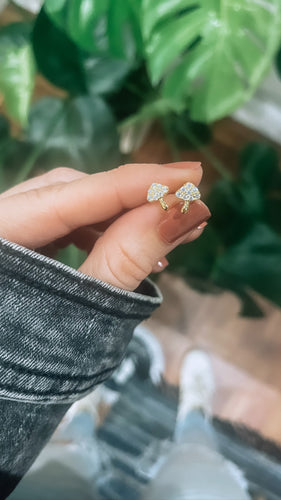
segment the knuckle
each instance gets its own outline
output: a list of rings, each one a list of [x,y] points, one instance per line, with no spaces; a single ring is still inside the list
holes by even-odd
[[[122,165],[108,172],[109,177],[109,181],[113,187],[115,195],[117,202],[120,207],[120,211],[125,210],[126,208],[124,204],[124,202],[122,194],[122,187],[121,189],[122,182],[124,178],[123,172],[123,168],[124,166]]]
[[[149,261],[144,255],[140,258],[140,255],[133,255],[130,249],[126,248],[123,244],[119,244],[119,250],[121,259],[120,260],[120,270],[123,276],[128,276],[134,279],[138,282],[142,281],[147,275],[149,275],[152,270],[152,265]]]
[[[26,205],[30,203],[36,203],[36,205],[41,206],[42,201],[45,197],[45,193],[46,189],[42,188],[33,188],[27,191],[24,191],[18,194],[21,198],[22,201],[25,206],[26,203]]]
[[[70,220],[66,218],[65,214],[65,210],[63,208],[64,204],[59,202],[63,199],[63,193],[66,187],[65,183],[57,183],[50,191],[50,208],[55,218],[60,224],[63,229],[63,232],[69,233],[74,229],[74,225],[71,224]]]
[[[96,242],[95,247],[98,253],[100,253],[105,266],[104,271],[99,278],[103,280],[111,283],[124,289],[132,290],[136,288],[140,283],[152,270],[153,265],[144,264],[143,261],[140,265],[137,258],[136,260],[122,245],[114,246],[114,251],[106,245],[103,244],[103,238],[102,238]],[[102,266],[99,266],[99,273],[100,271]]]
[[[78,172],[74,169],[66,167],[61,166],[51,170],[46,174],[49,180],[53,182],[63,182],[77,177]]]
[[[98,277],[104,281],[106,281],[114,285],[125,289],[129,287],[130,285],[127,277],[122,276],[122,274],[119,269],[118,262],[117,265],[112,262],[112,255],[109,254],[107,247],[103,245],[102,238],[95,243],[95,248],[97,253],[101,253],[105,268],[103,273],[101,268],[104,266],[99,266]],[[96,274],[94,270],[94,276]]]

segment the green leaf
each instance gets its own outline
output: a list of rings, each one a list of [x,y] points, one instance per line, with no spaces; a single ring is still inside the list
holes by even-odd
[[[71,39],[81,47],[86,50],[92,50],[96,35],[99,40],[99,44],[103,40],[104,34],[104,29],[101,22],[104,21],[104,17],[108,8],[108,4],[109,0],[104,0],[100,2],[92,0],[70,0],[57,2],[53,0],[46,0],[44,6],[47,13],[51,19],[55,22],[57,26],[64,30]]]
[[[30,26],[24,23],[14,23],[4,27],[0,31],[0,93],[3,95],[6,108],[11,117],[23,125],[26,124],[32,94],[34,85],[35,69],[30,39]]]
[[[28,141],[33,144],[43,144],[42,152],[51,156],[53,162],[57,156],[71,159],[71,166],[90,173],[115,167],[120,161],[116,124],[111,112],[103,100],[97,97],[82,96],[65,102],[60,99],[48,97],[38,100],[33,106],[30,114],[29,125],[26,132]],[[55,123],[50,132],[50,124]],[[53,168],[53,163],[48,166]]]
[[[6,117],[5,117],[2,115],[0,115],[0,148],[1,150],[1,145],[10,135],[10,126],[9,122]]]
[[[281,235],[281,216],[280,218],[281,210],[281,189],[279,186],[279,190],[272,194],[270,198],[266,200],[266,219],[268,223],[275,231]]]
[[[135,7],[138,2],[140,8],[140,0],[110,0],[107,16],[107,33],[109,44],[109,51],[113,56],[120,57],[124,57],[131,62],[133,60],[142,53],[143,46],[139,20],[139,14]]]
[[[280,78],[281,76],[281,47],[280,47],[277,53],[275,63],[276,68]]]
[[[211,273],[217,257],[220,243],[216,233],[210,224],[208,225],[201,236],[196,240],[186,245],[180,245],[168,256],[169,264],[169,268],[171,271],[175,271],[186,277],[194,276],[207,279]]]
[[[109,58],[104,56],[91,56],[78,48],[74,42],[69,38],[63,30],[58,28],[49,18],[43,9],[37,18],[32,35],[34,53],[36,58],[38,67],[44,76],[55,85],[64,89],[75,95],[86,94],[86,93],[103,95],[118,90],[127,74],[130,70],[131,66],[126,60]]]
[[[1,167],[0,172],[0,192],[4,191],[15,185],[15,180],[22,165],[30,153],[32,149],[30,145],[26,143],[11,136],[5,136],[1,137],[0,144],[0,163]]]
[[[87,57],[82,61],[86,84],[88,93],[98,95],[103,95],[118,91],[120,88],[131,67],[127,61],[120,59],[115,59],[103,57]]]
[[[242,151],[240,159],[240,178],[245,182],[258,184],[260,188],[264,191],[273,186],[273,179],[275,179],[275,175],[279,172],[279,160],[277,151],[271,146],[265,143],[254,143],[254,142],[247,145],[247,147]]]
[[[73,94],[82,94],[86,92],[86,85],[85,76],[83,68],[81,52],[62,30],[58,29],[49,19],[44,10],[41,10],[36,20],[32,35],[33,48],[38,68],[43,75],[53,84],[66,90]]]
[[[203,145],[211,141],[212,135],[211,130],[209,126],[203,123],[197,122],[192,121],[188,112],[186,110],[185,112],[178,114],[173,113],[168,116],[166,121],[169,128],[169,132],[170,136],[173,140],[178,148],[183,149],[194,147],[193,143],[195,138],[197,144]]]
[[[279,159],[277,151],[271,146],[265,143],[251,143],[241,152],[240,171],[240,183],[248,189],[260,191],[260,196],[264,197],[264,210],[263,219],[267,221],[277,232],[281,232],[281,172],[279,166]]]
[[[253,289],[281,306],[281,238],[271,229],[266,225],[262,223],[255,223],[244,239],[232,247],[222,256],[217,261],[216,268],[213,274],[215,280],[219,285],[228,287],[237,286],[249,287]]]
[[[257,301],[252,291],[247,288],[243,288],[243,286],[235,286],[233,281],[231,285],[231,290],[236,293],[240,297],[241,303],[240,316],[255,318],[263,318],[265,315],[264,311],[260,305]]]
[[[162,91],[164,96],[190,107],[192,120],[211,122],[228,114],[250,98],[268,69],[279,46],[281,38],[281,4],[279,0],[269,0],[265,2],[246,2],[242,0],[229,1],[225,0],[153,0],[143,0],[143,18],[142,27],[151,79],[155,86],[162,81]]]
[[[142,51],[142,38],[138,18],[138,10],[137,8],[140,4],[140,0],[103,0],[102,2],[98,0],[75,0],[61,1],[57,3],[53,0],[46,0],[44,5],[47,13],[54,22],[80,47],[94,54],[101,54],[111,57],[124,58],[131,61]]]
[[[281,174],[278,165],[278,154],[272,147],[264,143],[251,143],[241,152],[240,165],[240,170],[238,179],[234,181],[222,180],[218,181],[212,188],[207,201],[211,211],[214,216],[212,222],[217,230],[221,235],[222,241],[228,246],[233,244],[245,236],[254,222],[259,220],[270,223],[276,228],[275,219],[273,224],[274,211],[272,209],[273,202],[275,207],[281,196]],[[276,216],[280,221],[280,216]]]
[[[253,183],[250,184],[240,183],[236,181],[230,181],[221,179],[212,188],[210,193],[207,199],[207,203],[212,213],[212,224],[220,235],[221,239],[226,246],[232,245],[245,236],[254,222],[258,219],[264,218],[264,211],[265,203],[263,195],[257,185]]]
[[[139,67],[130,71],[123,82],[121,87],[113,92],[108,96],[106,98],[118,121],[119,120],[124,120],[130,116],[134,116],[140,109],[143,105],[144,102],[149,102],[152,90],[152,89],[146,70],[145,65],[141,64]]]
[[[56,260],[57,260],[75,269],[77,269],[80,267],[87,257],[87,253],[86,252],[81,250],[74,245],[75,244],[71,244],[66,247],[67,248],[61,249],[59,250],[56,255]]]
[[[0,115],[0,192],[3,192],[6,187],[7,182],[6,181],[5,168],[4,170],[7,153],[7,150],[9,145],[10,139],[10,125],[7,119],[2,115]]]
[[[11,139],[10,134],[10,125],[8,120],[2,115],[0,115],[0,191],[2,192],[4,188],[5,181],[4,176],[4,170],[7,153],[9,148],[9,144]]]

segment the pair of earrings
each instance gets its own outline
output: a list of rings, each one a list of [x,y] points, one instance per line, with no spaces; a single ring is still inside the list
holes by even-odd
[[[187,182],[176,191],[175,195],[179,198],[184,200],[184,204],[181,210],[182,213],[186,213],[189,208],[190,202],[200,199],[200,193],[198,189],[195,185],[190,182]],[[148,202],[159,201],[161,206],[164,210],[168,210],[168,205],[164,199],[164,195],[169,192],[169,187],[158,183],[152,183],[148,190],[147,197]]]

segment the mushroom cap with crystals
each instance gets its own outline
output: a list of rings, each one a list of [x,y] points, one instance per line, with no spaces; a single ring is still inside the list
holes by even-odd
[[[150,201],[156,201],[163,197],[169,190],[168,186],[163,185],[159,183],[152,183],[148,191],[147,196],[147,200]]]
[[[188,182],[185,184],[175,193],[177,197],[182,199],[186,201],[194,201],[198,199],[200,199],[200,193],[198,189],[195,185],[190,182]]]

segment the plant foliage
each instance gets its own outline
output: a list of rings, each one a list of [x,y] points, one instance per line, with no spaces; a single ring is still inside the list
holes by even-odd
[[[141,0],[103,0],[102,2],[97,0],[66,0],[62,1],[50,0],[46,0],[45,5],[46,12],[50,17],[79,47],[96,54],[108,55],[132,60],[141,53],[143,47],[139,19],[141,4]]]
[[[239,293],[243,299],[245,295],[245,288],[253,289],[267,297],[281,306],[281,203],[281,174],[278,164],[278,156],[273,148],[263,143],[251,143],[242,151],[239,177],[233,181],[224,179],[219,180],[213,187],[207,200],[212,216],[209,223],[209,227],[201,237],[183,249],[176,250],[172,255],[171,265],[174,270],[180,269],[186,276],[199,276],[203,279]]]
[[[4,102],[6,114],[21,127],[17,136],[11,134],[9,121],[0,114],[0,174],[1,190],[25,179],[38,169],[49,169],[63,163],[89,173],[114,167],[120,160],[118,126],[143,120],[159,118],[173,150],[191,147],[205,148],[212,136],[210,122],[227,115],[251,97],[275,59],[277,69],[281,75],[281,0],[252,1],[232,0],[45,0],[43,7],[35,17],[28,15],[28,22],[18,22],[0,28],[0,96]],[[224,175],[213,187],[208,200],[213,216],[207,229],[199,240],[176,250],[171,257],[171,267],[191,279],[198,279],[234,290],[254,309],[246,289],[252,288],[281,305],[281,247],[280,243],[281,179],[276,152],[266,144],[252,143],[242,152],[239,176],[234,179]],[[56,97],[46,97],[31,101],[37,73],[61,90]],[[63,254],[74,267],[80,256],[72,250]]]
[[[26,124],[31,97],[34,85],[34,76],[35,72],[34,61],[30,40],[30,25],[23,23],[14,23],[5,27],[0,30],[0,92],[3,96],[6,107],[11,116],[23,125]]]
[[[153,84],[162,83],[162,91],[164,96],[170,99],[179,101],[183,107],[188,106],[193,120],[211,122],[230,113],[250,97],[268,69],[280,43],[281,21],[281,4],[279,0],[273,0],[266,2],[248,2],[244,0],[221,0],[215,1],[195,0],[143,0],[143,30],[147,59]]]

